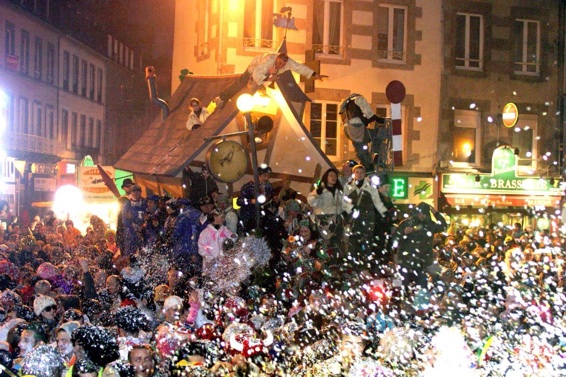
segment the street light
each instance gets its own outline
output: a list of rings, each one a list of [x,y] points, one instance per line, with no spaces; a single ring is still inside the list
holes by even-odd
[[[255,227],[256,235],[259,234],[260,228],[260,205],[258,198],[260,192],[259,187],[259,180],[257,156],[253,122],[252,122],[250,113],[255,105],[253,96],[249,94],[245,93],[238,97],[236,104],[240,112],[244,114],[247,123],[251,154],[253,175],[254,179],[254,192],[255,214]]]

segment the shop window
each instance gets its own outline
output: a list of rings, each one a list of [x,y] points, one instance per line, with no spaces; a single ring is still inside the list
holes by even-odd
[[[515,39],[514,54],[514,73],[525,75],[539,75],[540,69],[540,22],[532,20],[516,19],[514,25],[514,34]]]
[[[474,165],[478,165],[480,161],[480,150],[481,142],[479,129],[481,121],[480,113],[476,111],[466,110],[455,110],[454,118],[452,161],[455,167],[460,167]]]
[[[319,54],[323,54],[327,56],[336,56],[343,57],[344,53],[343,43],[344,15],[344,5],[342,0],[316,0],[314,4],[313,27],[313,48],[315,53]]]
[[[324,153],[330,157],[338,157],[339,136],[338,121],[338,113],[339,103],[329,102],[317,102],[311,104],[310,132],[312,136],[317,142]]]
[[[378,23],[377,27],[378,39],[378,60],[382,62],[401,63],[406,61],[406,45],[407,23],[407,8],[403,7],[386,4],[380,4],[378,10]]]
[[[244,19],[244,47],[249,48],[260,48],[271,49],[273,46],[273,15],[275,11],[274,4],[274,0],[245,0]]]
[[[455,51],[456,63],[456,68],[460,69],[475,70],[483,70],[483,60],[484,28],[482,15],[462,13],[458,13],[456,17],[456,33],[455,37],[456,41]]]

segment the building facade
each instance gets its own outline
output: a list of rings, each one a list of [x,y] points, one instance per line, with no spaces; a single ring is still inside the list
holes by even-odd
[[[384,87],[392,80],[400,80],[406,87],[406,96],[402,104],[402,163],[395,166],[395,176],[400,178],[398,202],[438,201],[460,208],[453,198],[442,193],[442,174],[460,174],[481,180],[483,174],[492,174],[492,156],[499,147],[506,146],[517,153],[517,176],[544,177],[555,186],[559,184],[562,168],[561,157],[564,137],[562,112],[564,87],[564,8],[560,1],[548,0],[538,2],[512,1],[497,1],[335,0],[277,1],[236,0],[192,2],[177,1],[173,71],[177,72],[185,68],[197,74],[217,75],[244,71],[251,59],[258,54],[275,51],[284,38],[285,29],[274,27],[273,22],[282,7],[291,7],[291,23],[298,30],[288,29],[286,36],[287,50],[294,59],[302,62],[309,61],[313,52],[321,73],[330,76],[326,82],[316,82],[314,91],[307,94],[313,101],[305,113],[305,123],[330,159],[338,166],[346,159],[355,158],[354,151],[344,133],[338,111],[340,102],[354,92],[364,95],[380,115],[390,115]],[[516,106],[519,115],[513,127],[504,126],[509,115],[504,106],[511,101]],[[464,204],[476,212],[483,204]],[[173,89],[180,83],[173,77]]]
[[[562,104],[564,63],[564,11],[560,1],[547,0],[534,2],[516,1],[459,1],[445,0],[443,4],[443,65],[441,107],[438,144],[439,160],[434,171],[450,175],[459,174],[463,182],[467,181],[475,187],[465,195],[456,195],[448,187],[440,188],[453,212],[476,222],[485,220],[480,210],[489,208],[489,213],[501,213],[490,217],[489,221],[510,223],[533,213],[532,208],[549,209],[551,214],[562,207],[561,195],[562,155],[564,134]],[[538,200],[531,202],[537,195],[525,195],[525,188],[511,185],[503,192],[494,192],[488,178],[498,175],[494,166],[501,148],[511,150],[515,156],[513,178],[520,180],[529,179],[538,181],[537,186],[544,184],[546,189],[538,193]]]
[[[441,2],[410,0],[369,1],[365,0],[298,0],[291,2],[274,0],[204,1],[176,1],[175,37],[173,57],[173,73],[186,69],[199,75],[217,75],[243,72],[253,57],[264,53],[275,52],[284,39],[285,28],[274,27],[273,20],[283,7],[291,7],[291,19],[297,30],[289,29],[286,34],[287,51],[292,58],[300,62],[314,60],[320,64],[320,73],[329,76],[328,80],[315,82],[314,91],[307,93],[312,100],[305,112],[305,124],[329,159],[339,166],[346,160],[356,158],[354,149],[345,135],[339,114],[339,107],[342,101],[355,92],[363,95],[379,115],[390,116],[390,104],[385,95],[387,84],[396,79],[405,85],[406,95],[402,105],[402,163],[395,166],[395,175],[404,176],[404,182],[414,186],[425,185],[427,189],[418,193],[416,198],[405,194],[403,201],[433,199],[431,171],[438,160],[436,149],[439,125],[442,57]],[[172,89],[179,85],[178,79],[173,75]]]

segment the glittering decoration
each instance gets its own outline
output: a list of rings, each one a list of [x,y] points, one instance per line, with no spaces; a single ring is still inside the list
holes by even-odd
[[[23,362],[22,371],[24,375],[32,375],[36,377],[47,377],[60,376],[64,367],[64,363],[62,357],[56,349],[47,345],[40,345],[34,349],[24,358]]]
[[[227,292],[234,288],[238,287],[251,276],[254,270],[265,267],[271,257],[271,252],[265,240],[251,236],[238,240],[233,248],[224,251],[224,255],[218,258],[216,258],[208,273],[209,278],[214,284],[209,288],[215,292]]]

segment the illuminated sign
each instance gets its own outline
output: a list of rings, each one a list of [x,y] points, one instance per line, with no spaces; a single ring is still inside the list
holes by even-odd
[[[517,106],[513,103],[508,103],[504,106],[502,114],[502,121],[505,126],[509,128],[513,127],[516,123],[518,119],[518,115],[519,117]]]
[[[390,194],[393,199],[408,199],[408,177],[396,177],[390,179],[391,183],[391,189]]]

